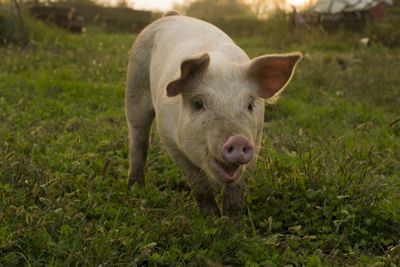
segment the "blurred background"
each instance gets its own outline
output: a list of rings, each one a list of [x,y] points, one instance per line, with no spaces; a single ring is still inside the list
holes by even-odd
[[[200,18],[215,24],[231,35],[242,36],[248,36],[267,33],[274,29],[280,31],[303,29],[310,30],[316,29],[329,32],[341,30],[367,31],[370,36],[362,41],[366,44],[371,41],[371,37],[388,45],[397,45],[400,34],[395,30],[400,24],[398,17],[400,12],[398,1],[388,0],[150,0],[74,0],[54,1],[32,0],[0,0],[0,22],[2,42],[12,42],[19,38],[23,40],[27,39],[21,12],[29,13],[31,17],[57,25],[72,32],[81,33],[91,27],[97,27],[109,32],[137,32],[168,10],[175,9],[186,15]]]

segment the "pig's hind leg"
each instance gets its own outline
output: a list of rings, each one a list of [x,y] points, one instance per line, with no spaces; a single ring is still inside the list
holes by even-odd
[[[128,186],[130,187],[136,182],[143,186],[145,182],[145,166],[147,155],[151,126],[155,113],[151,97],[149,74],[150,58],[150,53],[148,48],[145,43],[145,40],[137,40],[130,54],[127,79],[125,97],[125,112],[127,120],[129,133],[129,179]]]

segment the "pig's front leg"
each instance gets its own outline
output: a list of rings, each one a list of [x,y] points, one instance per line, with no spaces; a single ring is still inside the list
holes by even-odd
[[[200,209],[204,215],[211,215],[220,216],[220,211],[217,204],[215,200],[214,192],[209,182],[208,183],[208,178],[204,173],[199,170],[197,176],[193,176],[191,177],[187,176],[190,181],[192,192],[197,202]]]
[[[128,172],[129,180],[128,185],[129,189],[135,182],[142,186],[145,184],[145,167],[149,143],[149,137],[152,123],[155,113],[151,102],[150,91],[145,91],[140,93],[142,94],[127,93],[126,104],[126,115],[128,124],[129,136],[129,174]]]
[[[224,192],[223,199],[223,204],[222,215],[237,220],[239,220],[243,214],[244,200],[245,193],[246,189],[246,183],[245,179],[242,179],[236,183],[232,184],[226,185]]]
[[[148,150],[150,129],[152,120],[152,115],[150,114],[148,118],[144,118],[141,124],[129,124],[129,159],[128,187],[129,189],[134,183],[138,183],[142,187],[145,183],[145,166],[147,155]]]
[[[196,200],[200,209],[204,215],[213,215],[220,216],[220,211],[217,204],[215,200],[214,191],[211,185],[208,180],[206,173],[196,166],[182,153],[177,150],[167,146],[167,150],[169,154],[175,163],[179,166],[189,183],[191,189],[191,193]]]

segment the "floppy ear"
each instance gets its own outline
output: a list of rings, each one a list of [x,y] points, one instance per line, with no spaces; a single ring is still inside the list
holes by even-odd
[[[263,98],[269,98],[280,95],[278,94],[283,91],[283,90],[290,80],[294,72],[295,67],[302,57],[302,53],[290,53],[292,54],[272,55],[268,55],[259,57],[252,60],[249,67],[248,72],[250,78],[255,80],[259,86],[258,95]]]
[[[205,54],[184,60],[181,64],[180,69],[180,77],[177,79],[169,83],[166,88],[168,97],[172,97],[177,95],[181,93],[186,82],[195,76],[201,73],[206,70],[209,65],[210,59],[209,54],[205,53]]]

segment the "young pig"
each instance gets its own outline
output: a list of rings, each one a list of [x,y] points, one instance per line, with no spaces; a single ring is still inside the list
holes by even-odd
[[[164,16],[146,27],[138,36],[130,53],[125,98],[125,108],[129,131],[129,185],[136,183],[144,185],[144,171],[149,141],[149,133],[154,116],[160,139],[168,154],[183,172],[189,183],[200,208],[206,214],[220,215],[220,211],[214,197],[214,191],[223,184],[224,188],[222,214],[234,218],[241,215],[245,190],[249,172],[254,166],[260,149],[263,127],[265,98],[270,102],[279,95],[291,78],[294,70],[301,57],[300,53],[276,55],[265,55],[252,60],[223,32],[214,26],[201,20],[179,15],[175,12],[169,12]]]

